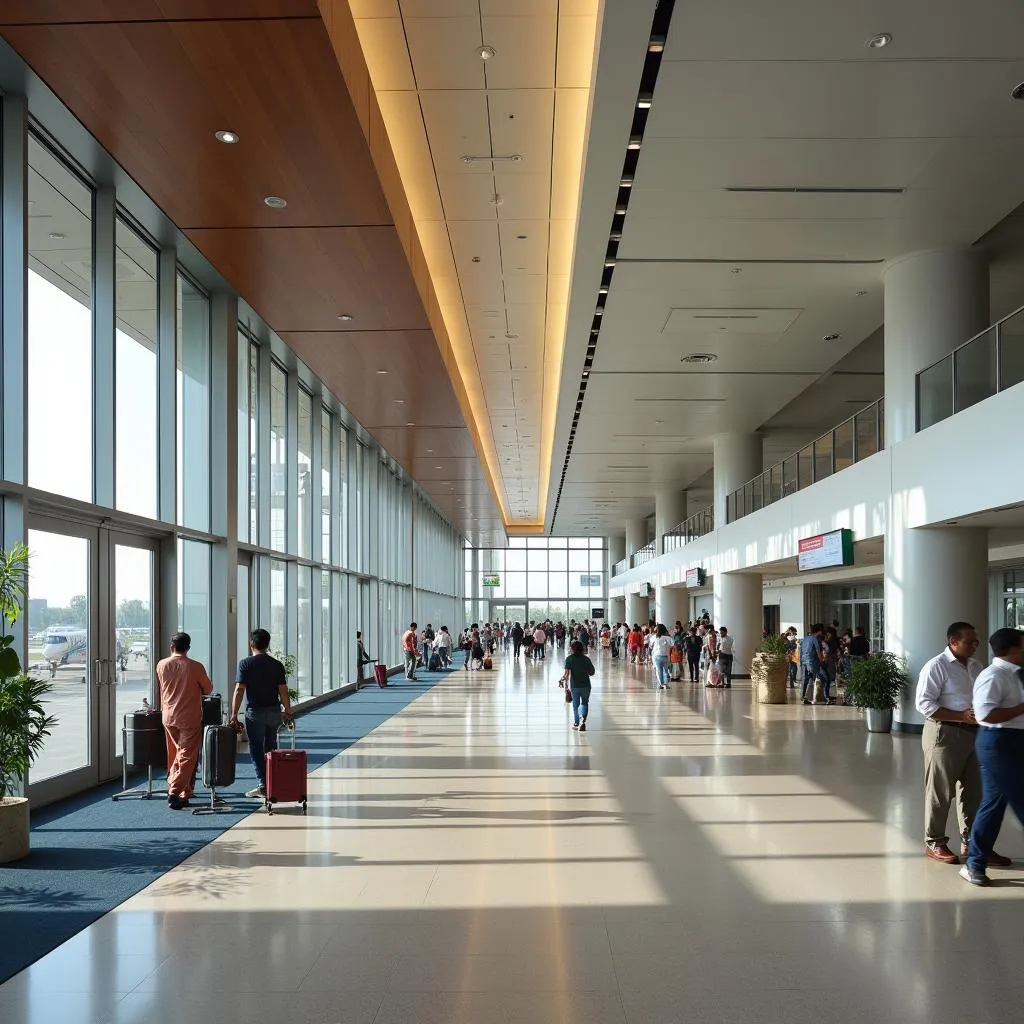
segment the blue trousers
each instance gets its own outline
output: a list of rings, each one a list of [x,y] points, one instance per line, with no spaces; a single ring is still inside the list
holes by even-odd
[[[591,687],[571,687],[571,694],[574,720],[574,724],[579,724],[580,720],[586,721],[588,713],[591,690]]]
[[[260,785],[265,787],[265,753],[278,749],[277,734],[282,722],[282,713],[279,707],[247,707],[245,714],[245,729],[251,757]]]
[[[982,801],[974,820],[969,841],[967,863],[974,870],[984,871],[999,833],[1008,804],[1020,822],[1024,822],[1024,730],[1012,728],[994,728],[982,726],[978,728],[974,749],[980,765],[982,781]]]

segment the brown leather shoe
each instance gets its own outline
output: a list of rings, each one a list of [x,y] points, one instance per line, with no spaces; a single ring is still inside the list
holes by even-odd
[[[987,859],[987,866],[992,867],[1008,867],[1012,866],[1012,859],[999,854],[993,850],[989,855]],[[961,843],[961,857],[966,859],[968,852],[968,845],[965,843]]]
[[[950,850],[946,844],[926,844],[926,857],[943,863],[955,865],[960,863],[959,858]]]

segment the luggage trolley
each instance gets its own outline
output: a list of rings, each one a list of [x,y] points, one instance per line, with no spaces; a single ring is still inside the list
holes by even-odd
[[[155,796],[167,796],[167,790],[154,790],[153,767],[164,767],[166,763],[166,749],[161,711],[153,707],[144,699],[142,709],[124,715],[122,731],[122,791],[112,795],[113,802],[123,798],[150,799]],[[143,769],[147,771],[146,787],[128,788],[128,772]]]

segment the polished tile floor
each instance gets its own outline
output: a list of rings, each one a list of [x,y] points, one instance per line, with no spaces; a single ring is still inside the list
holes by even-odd
[[[286,1020],[298,1024],[581,1024],[683,1022],[1018,1022],[1024,1019],[1024,844],[1017,821],[1008,818],[999,849],[1021,860],[987,891],[972,889],[951,869],[922,856],[921,751],[917,738],[868,734],[852,709],[753,705],[748,685],[714,692],[681,684],[659,694],[647,670],[601,659],[589,732],[576,734],[556,684],[558,664],[511,663],[505,655],[491,673],[460,670],[314,774],[309,816],[255,814],[0,989],[0,1020],[7,1024],[190,1024],[202,1021]]]

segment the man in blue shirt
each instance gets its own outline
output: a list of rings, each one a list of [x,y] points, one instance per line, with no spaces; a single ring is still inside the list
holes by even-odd
[[[813,703],[814,693],[814,684],[817,679],[821,679],[825,696],[824,702],[827,706],[830,702],[827,695],[825,670],[822,638],[825,627],[821,624],[812,624],[810,633],[803,638],[800,643],[800,660],[804,675],[801,698],[804,705]],[[809,685],[811,689],[811,699],[809,700],[807,694]]]

